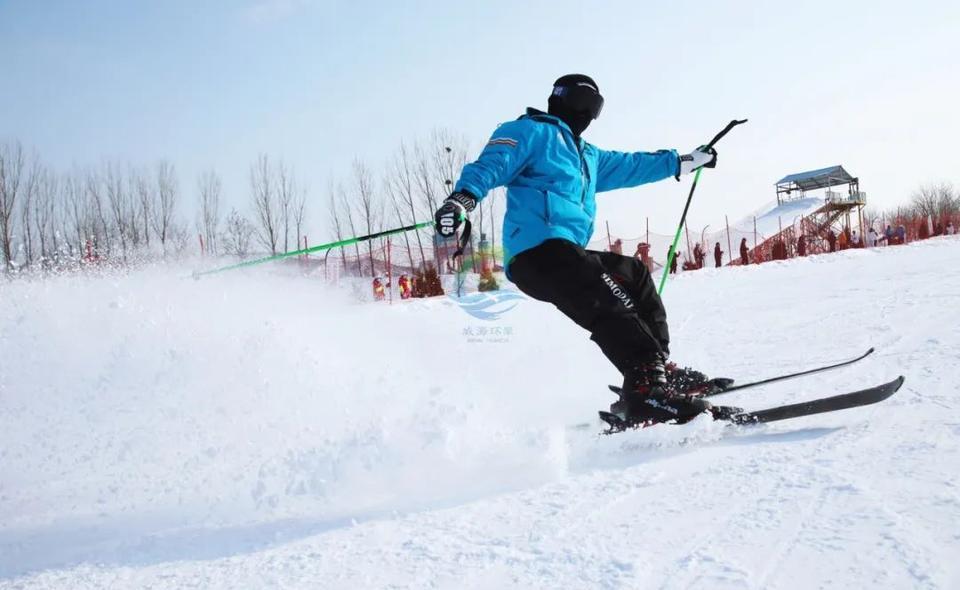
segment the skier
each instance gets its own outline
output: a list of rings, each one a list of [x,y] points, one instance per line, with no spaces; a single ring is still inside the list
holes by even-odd
[[[376,301],[381,301],[385,299],[385,287],[381,277],[376,276],[373,281],[372,286],[374,297]]]
[[[582,139],[583,132],[600,113],[604,102],[597,85],[588,75],[570,74],[557,79],[553,86],[546,113],[529,107],[524,116],[498,126],[476,161],[465,165],[453,191],[435,214],[436,230],[445,237],[453,236],[466,217],[493,187],[507,186],[507,206],[503,229],[507,274],[520,290],[533,298],[550,303],[591,334],[591,338],[624,377],[621,400],[611,405],[611,411],[630,425],[668,421],[685,422],[710,409],[710,404],[687,393],[707,382],[702,373],[668,364],[669,337],[665,310],[647,268],[633,257],[584,249],[593,233],[596,209],[595,193],[641,185],[715,166],[716,150],[701,147],[681,156],[674,150],[625,153],[600,149]]]
[[[748,265],[749,263],[748,254],[749,248],[748,248],[745,236],[741,241],[739,249],[740,250],[741,264],[744,265]]]
[[[717,241],[715,246],[714,251],[715,264],[716,268],[720,268],[722,265],[722,261],[723,251],[721,250],[720,243]]]
[[[704,266],[705,254],[700,244],[698,242],[694,248],[694,252],[693,254],[697,270],[698,269],[702,269]]]
[[[401,299],[407,299],[411,298],[412,294],[411,282],[406,274],[401,274],[398,280],[398,285]]]

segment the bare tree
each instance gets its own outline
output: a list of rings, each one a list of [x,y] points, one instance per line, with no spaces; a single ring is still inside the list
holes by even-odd
[[[235,255],[241,258],[245,256],[249,253],[252,239],[255,230],[250,222],[239,213],[236,209],[232,209],[225,219],[224,226],[224,232],[222,238],[222,245],[225,252]]]
[[[167,243],[172,246],[173,253],[178,258],[184,256],[187,251],[191,237],[191,233],[188,229],[187,224],[174,222],[168,228]]]
[[[283,234],[283,244],[284,252],[289,252],[289,238],[291,222],[291,217],[295,215],[295,202],[298,189],[293,171],[290,169],[281,161],[276,165],[276,174],[277,202],[280,215],[280,224]]]
[[[415,149],[416,171],[416,182],[425,210],[432,214],[451,191],[467,157],[467,141],[462,137],[445,130],[435,130],[427,143],[418,142]],[[438,269],[442,266],[437,261]]]
[[[388,192],[393,210],[396,216],[398,227],[406,226],[401,208],[401,198],[391,187],[390,179],[389,178],[384,182],[388,188]],[[415,267],[413,252],[409,236],[409,232],[403,232],[403,236],[408,258],[412,267]]]
[[[161,243],[161,247],[166,251],[166,243],[170,235],[170,231],[174,223],[174,217],[178,200],[178,185],[173,165],[164,160],[157,165],[156,180],[156,197],[150,212],[151,226]]]
[[[82,180],[78,172],[65,176],[64,183],[64,194],[66,210],[66,218],[69,224],[69,233],[74,237],[78,255],[82,255],[87,240],[91,233],[90,229],[87,224],[87,206],[86,195]]]
[[[445,186],[438,187],[436,180],[437,175],[434,169],[435,161],[432,147],[418,141],[414,148],[416,172],[416,185],[422,206],[425,211],[436,211],[439,207],[440,202],[447,196]]]
[[[147,237],[148,232],[141,223],[144,216],[143,211],[144,205],[139,196],[139,173],[133,166],[127,165],[125,174],[126,186],[126,200],[127,204],[124,222],[129,240],[132,249],[140,251],[148,246]]]
[[[56,218],[58,210],[56,206],[59,194],[59,185],[58,178],[45,167],[40,173],[37,183],[37,193],[33,203],[34,209],[33,219],[35,224],[36,233],[40,243],[40,260],[46,267],[52,258],[56,256],[58,248],[56,236]]]
[[[911,206],[916,216],[931,216],[935,219],[954,214],[960,209],[960,198],[952,185],[946,182],[921,185],[911,196]]]
[[[405,144],[401,143],[400,147],[395,157],[386,183],[389,188],[397,215],[401,225],[406,225],[401,210],[409,214],[410,223],[416,223],[418,219],[417,204],[417,196],[415,180],[416,171],[413,156]],[[419,251],[421,267],[426,265],[426,257],[419,229],[414,232]],[[407,241],[408,254],[410,251],[409,235],[405,232],[404,236]],[[413,264],[413,257],[411,253],[410,258],[411,264]]]
[[[341,185],[338,185],[338,190],[340,194],[340,204],[343,213],[346,217],[348,227],[350,231],[350,235],[354,237],[358,235],[353,208],[353,203],[348,197],[346,192]],[[363,277],[363,272],[359,244],[355,242],[354,245],[356,253],[356,260],[358,275]]]
[[[338,242],[343,241],[343,228],[340,215],[340,205],[337,196],[338,192],[343,192],[331,183],[329,189],[329,210],[332,229]],[[344,247],[339,248],[344,269],[347,269],[346,257]]]
[[[12,242],[14,227],[14,218],[17,199],[20,194],[22,173],[25,165],[25,159],[22,146],[19,142],[0,145],[0,251],[3,255],[4,268],[9,272],[12,262]]]
[[[37,198],[37,194],[39,190],[40,164],[36,157],[31,157],[26,169],[26,178],[21,181],[23,187],[20,208],[20,221],[21,247],[24,255],[23,266],[28,267],[34,263],[34,250],[33,205]]]
[[[135,177],[134,181],[138,204],[138,208],[137,212],[145,246],[149,247],[150,241],[150,221],[152,214],[152,207],[154,199],[154,188],[146,173],[139,171],[134,173]]]
[[[383,211],[383,202],[374,188],[373,175],[365,163],[360,160],[355,160],[353,164],[353,177],[356,194],[356,202],[361,221],[365,225],[365,234],[371,234],[382,229]],[[367,240],[368,257],[372,275],[376,275],[373,253],[373,240]]]
[[[255,233],[258,240],[272,255],[276,255],[280,229],[281,215],[277,201],[273,175],[268,158],[265,154],[261,154],[251,167],[250,178],[255,217]]]
[[[97,172],[93,170],[87,170],[85,186],[87,198],[87,204],[93,227],[90,238],[92,242],[94,252],[96,256],[111,254],[111,242],[107,215],[105,211],[102,184],[102,180]]]
[[[300,250],[302,240],[304,236],[303,232],[304,228],[306,211],[305,207],[306,201],[306,192],[301,190],[298,195],[294,198],[292,210],[293,210],[294,223],[296,231],[297,246],[296,249]]]
[[[113,229],[120,242],[122,259],[127,262],[128,247],[130,228],[128,223],[133,214],[133,199],[128,187],[118,166],[107,164],[102,178],[107,196],[111,218],[114,225]]]
[[[201,174],[198,180],[199,197],[200,201],[198,227],[204,238],[206,250],[211,253],[217,253],[217,238],[220,222],[220,199],[222,188],[222,183],[217,173],[211,170]]]

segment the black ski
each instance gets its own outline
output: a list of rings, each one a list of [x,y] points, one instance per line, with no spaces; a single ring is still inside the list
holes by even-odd
[[[863,360],[876,350],[872,347],[863,354],[855,358],[832,364],[751,382],[739,385],[732,385],[733,380],[722,378],[711,379],[709,383],[715,388],[699,395],[703,397],[709,397],[726,394],[776,382],[787,380],[830,370],[850,365]],[[620,396],[621,387],[613,385],[608,385],[609,390]]]
[[[713,406],[712,411],[714,419],[745,425],[764,423],[795,418],[874,404],[889,398],[901,388],[905,378],[901,376],[884,384],[853,392],[815,399],[800,403],[778,406],[756,411],[744,411],[740,409],[726,406]],[[656,424],[650,423],[631,425],[610,412],[600,411],[598,416],[610,427],[603,434],[611,434],[630,429],[644,428]]]
[[[750,424],[771,422],[869,405],[882,401],[890,397],[899,390],[904,381],[904,377],[900,376],[892,381],[881,385],[849,393],[826,397],[788,405],[778,406],[758,411],[740,412],[721,418],[737,424]],[[715,408],[722,412],[722,405]]]
[[[858,357],[837,363],[788,374],[777,376],[770,378],[747,383],[741,385],[726,387],[717,392],[713,392],[709,395],[717,395],[730,393],[741,390],[767,384],[791,379],[812,374],[826,371],[850,365],[865,359],[876,350],[872,347]]]

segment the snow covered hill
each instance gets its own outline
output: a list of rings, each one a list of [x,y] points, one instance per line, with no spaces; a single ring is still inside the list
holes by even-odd
[[[960,238],[940,238],[902,247],[854,251],[745,268],[710,269],[683,274],[666,287],[675,360],[744,381],[877,349],[878,353],[852,368],[730,396],[729,403],[756,408],[847,390],[905,375],[906,385],[895,397],[876,406],[749,428],[706,421],[603,437],[567,426],[590,419],[612,400],[603,385],[618,378],[583,332],[546,305],[527,300],[499,302],[497,320],[476,319],[452,299],[359,305],[309,279],[280,276],[265,269],[195,281],[158,269],[120,277],[71,277],[0,284],[0,588],[959,588],[960,579],[960,407],[956,376],[960,352]]]

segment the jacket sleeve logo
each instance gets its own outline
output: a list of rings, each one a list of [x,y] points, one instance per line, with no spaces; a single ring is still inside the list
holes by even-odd
[[[486,146],[505,145],[512,147],[517,147],[517,141],[511,138],[503,137],[497,137],[491,139]]]

